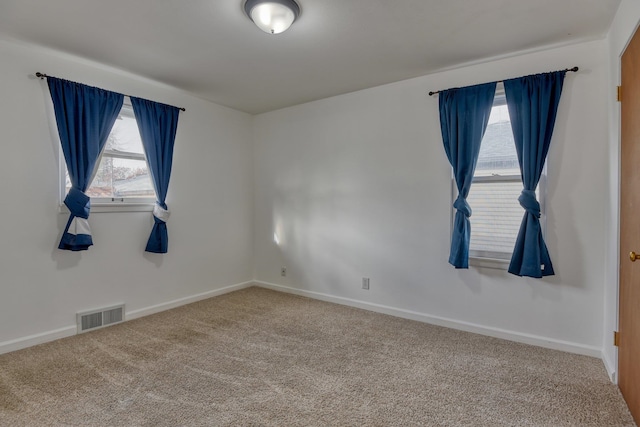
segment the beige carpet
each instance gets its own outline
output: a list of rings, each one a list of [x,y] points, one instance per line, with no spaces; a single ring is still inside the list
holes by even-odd
[[[634,423],[616,387],[608,380],[600,360],[452,330],[258,288],[250,288],[115,326],[0,356],[0,426],[417,426],[630,426]]]

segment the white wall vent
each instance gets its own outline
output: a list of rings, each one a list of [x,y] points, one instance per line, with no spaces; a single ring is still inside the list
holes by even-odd
[[[120,305],[77,313],[76,317],[77,319],[77,332],[81,333],[119,323],[124,322],[124,304]]]

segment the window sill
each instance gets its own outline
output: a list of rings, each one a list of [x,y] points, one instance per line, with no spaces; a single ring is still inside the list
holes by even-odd
[[[486,268],[503,270],[507,271],[511,260],[494,258],[481,257],[477,257],[469,256],[469,265],[480,268]]]
[[[118,203],[108,204],[92,203],[90,213],[124,212],[152,212],[154,208],[155,203]],[[70,212],[66,206],[67,205],[61,204],[58,209],[59,213],[68,215]]]

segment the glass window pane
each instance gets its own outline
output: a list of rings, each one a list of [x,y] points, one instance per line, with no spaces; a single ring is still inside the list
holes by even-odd
[[[524,210],[517,201],[523,188],[522,182],[518,179],[521,175],[518,162],[508,109],[504,95],[495,97],[486,132],[482,141],[474,178],[493,177],[492,179],[474,180],[467,200],[472,209],[470,247],[471,255],[475,257],[484,257],[510,259],[524,214]],[[537,188],[536,193],[538,200],[540,188]]]
[[[142,160],[122,159],[104,155],[93,182],[87,192],[87,195],[91,197],[112,197],[116,198],[139,197],[155,197],[155,194],[147,166],[146,161]]]
[[[118,117],[118,118],[115,122],[106,144],[106,150],[108,150],[140,154],[144,154],[143,146],[141,142],[138,127],[132,109],[124,105]]]
[[[522,182],[509,182],[499,181],[497,182],[474,182],[472,186],[467,200],[472,209],[470,250],[480,251],[512,253],[517,235],[525,210],[519,205],[518,198],[523,188]]]
[[[512,175],[520,175],[520,173],[514,141],[508,111],[507,105],[494,105],[491,111],[488,126],[481,144],[475,175],[473,176]]]
[[[128,106],[123,106],[108,138],[105,149],[90,187],[86,191],[87,195],[93,198],[155,198],[155,193],[148,169],[142,144],[132,108]],[[140,159],[121,158],[119,154],[108,153],[107,150],[128,155],[135,154],[139,155]],[[66,171],[65,184],[67,193],[71,187],[69,176]]]

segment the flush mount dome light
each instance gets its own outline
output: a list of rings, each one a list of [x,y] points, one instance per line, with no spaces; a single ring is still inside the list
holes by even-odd
[[[269,34],[278,34],[288,29],[291,25],[298,17],[300,13],[300,9],[297,3],[293,0],[247,0],[244,6],[244,9],[247,15],[260,29]]]

